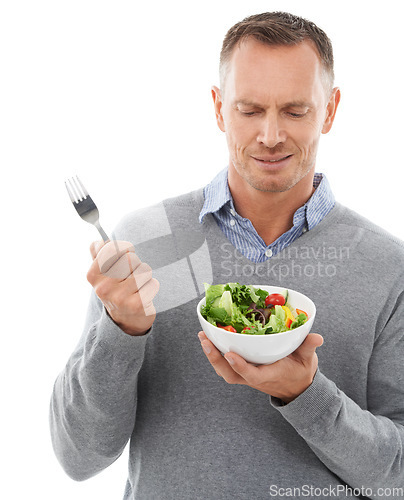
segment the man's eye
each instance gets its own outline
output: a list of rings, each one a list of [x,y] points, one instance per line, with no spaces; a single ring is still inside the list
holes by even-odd
[[[245,111],[241,111],[240,109],[241,114],[243,114],[245,116],[252,116],[256,114],[256,112],[254,111],[249,112]]]
[[[294,113],[290,112],[287,114],[293,118],[301,118],[305,116],[305,113]]]

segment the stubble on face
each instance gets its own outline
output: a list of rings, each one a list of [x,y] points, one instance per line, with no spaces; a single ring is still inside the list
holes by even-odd
[[[318,139],[310,148],[309,155],[301,159],[299,151],[293,151],[282,146],[270,149],[251,151],[247,147],[242,153],[240,150],[238,155],[230,153],[230,167],[234,168],[238,175],[254,189],[263,192],[276,193],[285,192],[291,189],[310,173],[314,173],[318,142]],[[292,162],[297,165],[290,169],[290,174],[287,176],[281,176],[273,174],[270,172],[259,173],[251,164],[255,161],[250,157],[257,158],[264,157],[267,155],[278,155],[276,154],[288,155],[293,154]],[[229,143],[229,151],[235,151],[233,149]]]

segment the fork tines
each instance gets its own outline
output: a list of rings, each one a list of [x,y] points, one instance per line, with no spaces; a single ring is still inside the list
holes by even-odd
[[[77,203],[82,200],[87,198],[88,193],[83,185],[77,175],[76,178],[72,177],[72,178],[65,181],[65,185],[71,200],[73,203]]]

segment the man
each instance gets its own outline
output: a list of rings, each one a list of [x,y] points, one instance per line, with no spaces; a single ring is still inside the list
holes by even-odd
[[[130,439],[130,465],[124,499],[263,499],[288,496],[325,497],[402,498],[404,493],[404,279],[404,244],[335,201],[325,175],[314,173],[319,136],[331,129],[340,98],[339,88],[333,88],[333,61],[331,45],[326,35],[312,23],[287,13],[268,13],[250,17],[232,27],[225,37],[221,55],[221,89],[211,89],[218,126],[226,135],[229,151],[229,165],[205,188],[125,217],[114,232],[121,251],[117,254],[113,243],[91,245],[93,263],[87,276],[94,289],[83,334],[63,373],[57,378],[51,404],[51,428],[55,451],[66,472],[77,481],[90,478],[117,459]],[[269,366],[254,366],[232,352],[222,356],[202,332],[198,332],[203,355],[195,332],[198,327],[196,306],[201,297],[203,281],[218,283],[238,281],[254,285],[271,284],[299,290],[312,298],[317,307],[315,326],[321,335],[312,333],[292,355]]]

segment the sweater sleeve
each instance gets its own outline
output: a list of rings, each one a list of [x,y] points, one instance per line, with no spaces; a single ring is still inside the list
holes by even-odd
[[[326,466],[343,480],[352,488],[367,488],[365,496],[375,499],[381,499],[386,488],[390,490],[403,491],[404,487],[404,298],[403,291],[399,296],[388,320],[378,325],[380,329],[376,337],[372,354],[368,365],[367,408],[363,409],[322,373],[318,370],[310,387],[298,397],[287,405],[282,406],[277,398],[271,398],[271,403],[297,431]]]
[[[78,345],[55,382],[50,404],[50,422],[52,442],[56,456],[67,474],[77,481],[84,480],[98,473],[107,467],[119,457],[130,437],[135,424],[137,379],[143,361],[146,342],[151,333],[136,337],[129,336],[120,329],[108,315],[98,297],[92,292],[84,331]]]

